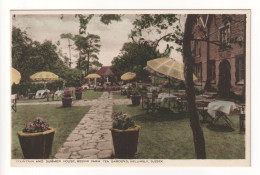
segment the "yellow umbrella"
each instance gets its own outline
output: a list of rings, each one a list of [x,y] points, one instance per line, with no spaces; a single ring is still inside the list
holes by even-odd
[[[101,76],[97,74],[89,74],[84,78],[86,79],[99,78],[101,78]]]
[[[21,79],[21,76],[20,71],[19,73],[16,69],[12,68],[12,84],[15,83],[15,84],[19,84]]]
[[[30,79],[34,81],[36,81],[43,82],[44,83],[44,87],[46,90],[46,82],[49,82],[59,80],[59,76],[51,72],[46,72],[42,71],[44,72],[38,72],[30,76]]]
[[[89,74],[84,78],[87,79],[95,79],[95,86],[96,84],[96,80],[97,78],[101,78],[101,76],[97,74]]]
[[[158,59],[154,59],[147,62],[147,66],[146,68],[148,71],[157,73],[157,74],[180,80],[185,80],[184,75],[184,64],[176,61],[170,58],[156,58]],[[193,73],[193,80],[197,80],[196,76]]]
[[[121,76],[122,81],[123,80],[130,80],[135,78],[136,76],[136,74],[131,72],[128,72],[124,74]]]

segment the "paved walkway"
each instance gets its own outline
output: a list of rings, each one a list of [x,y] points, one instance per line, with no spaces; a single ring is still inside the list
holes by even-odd
[[[131,103],[129,99],[113,99],[112,95],[105,91],[102,96],[97,100],[93,100],[83,101],[85,100],[75,101],[72,106],[87,106],[91,105],[92,106],[89,111],[82,119],[80,122],[72,132],[59,150],[55,156],[55,158],[60,159],[95,159],[110,158],[113,154],[113,146],[111,133],[110,129],[112,125],[112,120],[111,116],[114,104],[129,104]]]

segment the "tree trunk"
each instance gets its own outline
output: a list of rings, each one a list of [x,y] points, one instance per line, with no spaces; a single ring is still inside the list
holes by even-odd
[[[183,42],[183,46],[184,68],[185,82],[187,98],[188,112],[190,116],[190,125],[192,129],[196,156],[197,156],[197,159],[206,159],[205,142],[203,132],[200,126],[199,118],[196,107],[195,100],[195,91],[193,79],[193,70],[194,60],[191,53],[190,42],[193,37],[192,31],[194,26],[196,22],[197,16],[195,15],[188,15],[186,21],[185,25],[185,29]]]
[[[89,66],[90,56],[88,52],[88,58],[87,62],[86,75],[90,74],[89,73]]]

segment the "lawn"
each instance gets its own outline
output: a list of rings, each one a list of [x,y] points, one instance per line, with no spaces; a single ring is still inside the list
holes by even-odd
[[[115,112],[126,112],[135,119],[137,125],[141,125],[141,129],[138,148],[138,158],[143,159],[192,159],[196,158],[193,141],[193,137],[189,122],[189,118],[183,113],[174,113],[166,108],[162,108],[159,112],[152,113],[148,113],[139,106],[134,108],[130,105],[117,105],[113,107]],[[235,115],[229,117],[233,123],[234,131],[232,132],[225,130],[215,130],[209,129],[209,123],[203,123],[201,124],[204,134],[206,147],[207,159],[245,159],[245,135],[239,133],[239,117]]]
[[[128,95],[122,95],[119,93],[113,93],[113,99],[128,99],[127,96]]]
[[[102,91],[86,90],[84,90],[82,95],[82,99],[85,100],[90,99],[88,100],[96,99],[100,98],[103,93]],[[47,99],[32,99],[28,100],[29,99],[25,100],[17,100],[17,103],[34,103],[47,102]],[[52,98],[49,98],[49,102],[56,101],[61,101],[62,98],[61,97],[57,98],[55,97],[53,101]],[[74,101],[76,99],[75,94],[76,93],[73,93],[73,97]]]
[[[23,158],[22,151],[20,147],[19,141],[18,139],[17,132],[22,130],[25,126],[27,122],[32,121],[37,117],[42,117],[45,122],[56,129],[52,151],[51,158],[54,156],[60,147],[64,142],[68,136],[77,125],[85,114],[86,114],[91,107],[76,107],[74,106],[70,108],[64,108],[59,105],[32,105],[30,106],[17,106],[19,112],[12,112],[12,159],[18,159]]]
[[[96,99],[100,98],[103,93],[102,91],[87,90],[84,90],[82,95],[82,99],[85,100],[89,100]],[[75,94],[74,92],[73,95],[73,99],[76,99]]]

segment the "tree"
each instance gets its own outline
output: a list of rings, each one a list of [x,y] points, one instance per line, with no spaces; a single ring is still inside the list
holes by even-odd
[[[142,43],[138,44],[133,42],[129,42],[124,44],[119,55],[113,59],[112,63],[121,74],[122,74],[129,71],[134,72],[140,77],[141,76],[143,77],[149,74],[143,69],[146,65],[149,60],[162,56],[156,51],[155,51],[153,47],[146,43]]]
[[[174,42],[180,45],[182,44],[182,40],[183,34],[180,26],[176,24],[179,20],[177,15],[173,14],[147,14],[143,15],[137,15],[138,18],[133,22],[134,27],[129,35],[129,38],[131,38],[133,42],[138,43],[147,43],[156,50],[160,44],[161,43],[166,41],[167,45],[163,53],[164,55],[168,55],[173,47],[173,46],[168,45],[172,42]],[[177,50],[181,50],[181,47],[177,48],[175,49]],[[152,33],[153,36],[151,38],[149,37]]]
[[[75,39],[75,45],[77,46],[77,50],[79,50],[80,54],[77,65],[77,68],[81,68],[79,69],[85,68],[86,72],[85,74],[86,76],[89,72],[89,69],[90,67],[93,63],[97,65],[98,65],[98,54],[100,51],[101,44],[100,46],[99,42],[100,44],[100,37],[97,35],[91,34],[89,34],[85,37],[81,35],[76,35],[74,41]]]
[[[171,14],[164,14],[156,15],[141,15],[140,19],[136,19],[133,23],[135,27],[131,32],[130,36],[134,42],[142,43],[146,42],[156,49],[161,41],[170,42],[174,42],[181,47],[175,50],[183,52],[184,64],[184,68],[185,82],[189,115],[190,115],[190,125],[192,129],[193,134],[194,144],[196,155],[198,159],[205,159],[206,157],[205,144],[203,132],[200,126],[198,113],[197,112],[195,101],[195,90],[193,80],[193,71],[194,59],[192,56],[191,50],[190,43],[194,38],[192,34],[193,28],[196,23],[198,15],[188,15],[186,20],[184,33],[183,33],[179,24],[176,24],[178,21],[177,15]],[[155,29],[158,34],[164,34],[152,40],[147,41],[142,37],[145,32],[150,32]],[[172,48],[167,45],[165,52]],[[135,38],[139,38],[137,42]]]
[[[206,159],[205,142],[203,132],[200,126],[199,118],[196,107],[195,100],[195,91],[193,79],[193,71],[194,59],[192,56],[190,44],[192,39],[194,38],[192,34],[193,29],[197,19],[197,15],[188,15],[186,21],[185,25],[185,29],[183,41],[183,49],[184,67],[185,83],[186,87],[187,101],[188,109],[190,117],[190,125],[192,129],[194,142],[195,150],[197,157],[197,159]]]
[[[67,85],[72,85],[80,78],[81,74],[80,70],[72,69],[68,68],[60,58],[58,54],[57,47],[50,41],[45,41],[41,43],[34,41],[28,37],[26,32],[19,29],[20,28],[13,27],[12,34],[12,63],[13,67],[17,69],[21,74],[22,77],[21,84],[31,81],[29,77],[33,74],[37,72],[44,71],[50,71],[58,75],[67,82]]]

